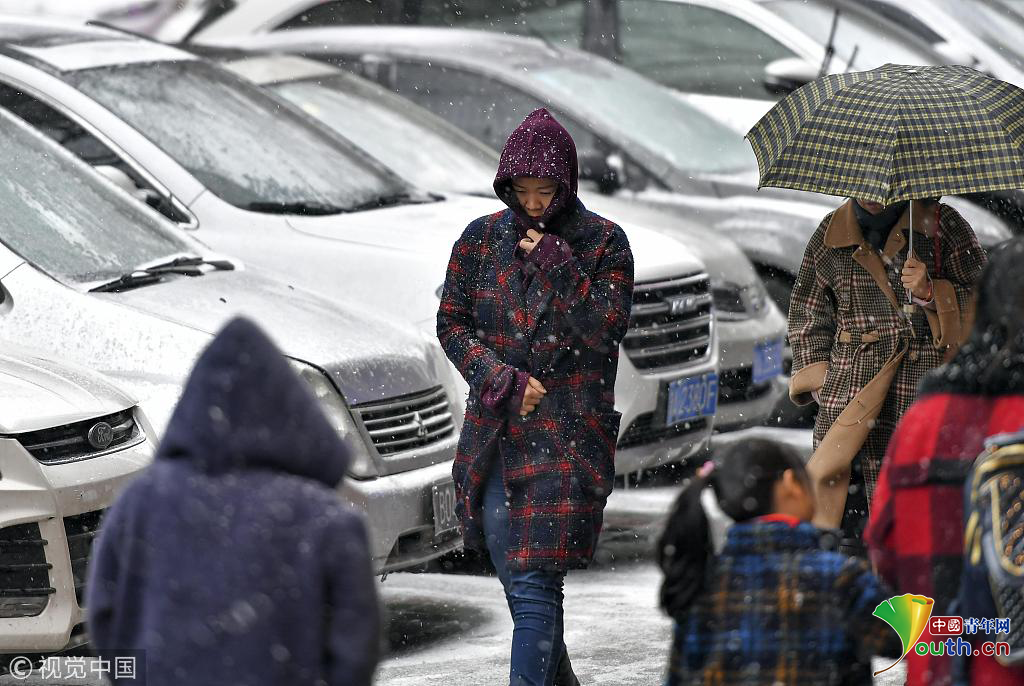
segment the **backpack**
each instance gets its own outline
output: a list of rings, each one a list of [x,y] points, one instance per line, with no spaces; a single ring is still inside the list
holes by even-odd
[[[1014,433],[996,435],[986,440],[984,451],[979,455],[969,473],[965,493],[965,514],[964,565],[958,604],[966,628],[971,618],[985,619],[976,629],[981,640],[1004,641],[1010,643],[1010,656],[996,656],[998,663],[1006,666],[1024,664],[1024,430]]]

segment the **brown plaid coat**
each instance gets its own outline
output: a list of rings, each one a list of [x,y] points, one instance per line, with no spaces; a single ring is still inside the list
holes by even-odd
[[[465,542],[469,548],[484,550],[481,508],[484,482],[493,459],[502,459],[511,523],[507,564],[510,570],[565,569],[586,566],[592,558],[614,476],[614,453],[621,415],[613,409],[619,344],[628,327],[633,289],[633,261],[627,238],[619,226],[589,211],[577,200],[560,232],[571,251],[571,258],[550,271],[538,270],[527,287],[516,251],[522,234],[512,209],[472,221],[453,248],[437,320],[438,335],[443,348],[470,385],[464,426],[459,440],[453,472]],[[481,392],[502,375],[512,375],[522,369],[541,381],[548,393],[526,418],[508,410],[496,415],[481,402]]]
[[[935,311],[918,306],[909,322],[899,308],[907,298],[900,277],[906,256],[909,211],[895,224],[880,254],[864,241],[850,200],[826,217],[810,240],[793,290],[789,315],[789,335],[794,359],[790,393],[797,405],[811,402],[810,391],[818,391],[819,409],[814,431],[815,449],[845,409],[893,356],[906,345],[906,351],[884,398],[857,398],[860,406],[882,405],[854,459],[859,459],[869,500],[873,492],[887,444],[896,424],[915,398],[917,386],[925,372],[941,364],[949,349],[958,346],[969,328],[970,289],[982,270],[986,256],[968,223],[951,207],[914,201],[914,253],[927,265],[935,293]],[[936,238],[936,219],[940,228]]]

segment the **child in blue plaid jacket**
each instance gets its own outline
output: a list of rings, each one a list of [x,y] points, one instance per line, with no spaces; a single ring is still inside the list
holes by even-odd
[[[682,491],[659,544],[658,561],[665,575],[661,596],[662,606],[676,622],[667,685],[691,684],[791,684],[795,685],[871,683],[870,663],[872,655],[901,653],[898,635],[883,621],[871,616],[877,605],[894,595],[877,579],[864,561],[824,549],[822,532],[809,523],[815,509],[810,483],[801,458],[788,447],[765,440],[751,440],[732,447],[715,461],[707,463]],[[734,520],[720,554],[714,556],[701,494],[710,485],[723,512]]]

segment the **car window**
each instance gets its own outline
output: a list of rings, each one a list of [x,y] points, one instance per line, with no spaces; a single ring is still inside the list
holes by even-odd
[[[376,199],[406,192],[409,187],[360,152],[347,149],[340,142],[254,86],[210,64],[195,60],[93,68],[64,74],[68,80],[148,137],[220,198],[236,206],[256,211],[275,212],[274,208],[307,207],[327,211],[371,203]]]
[[[438,65],[428,65],[411,62],[401,62],[396,65],[393,87],[401,95],[410,99],[494,148],[501,150],[510,132],[533,110],[545,106],[543,102],[504,85],[494,80],[461,70]]]
[[[832,71],[863,70],[876,68],[888,63],[929,65],[936,63],[933,55],[908,44],[908,37],[881,18],[874,22],[851,12],[840,12],[835,34],[836,55],[831,65]],[[762,4],[790,23],[809,35],[826,37],[830,35],[836,9],[828,4],[801,0],[772,0]]]
[[[513,2],[496,2],[492,0],[400,0],[396,2],[367,2],[363,0],[338,0],[320,3],[291,17],[276,28],[282,30],[324,26],[410,24],[489,30],[512,34],[542,36],[547,40],[573,46],[579,45],[583,27],[584,0],[517,0]]]
[[[67,283],[82,284],[114,278],[142,264],[184,252],[194,252],[192,244],[177,236],[177,230],[120,193],[70,155],[63,153],[39,133],[5,118],[0,116],[0,149],[4,149],[0,181],[0,240],[12,250],[54,278]]]
[[[121,182],[125,190],[141,201],[145,202],[171,220],[180,223],[189,223],[194,219],[172,202],[170,197],[153,187],[134,166],[79,124],[61,112],[38,99],[6,84],[0,84],[0,106],[14,114],[40,132],[46,135],[110,178],[116,176]]]
[[[757,27],[719,10],[690,4],[655,0],[619,0],[619,10],[622,29],[620,37],[623,64],[654,81],[681,91],[722,95],[767,98],[768,94],[763,85],[765,65],[779,59],[798,57],[795,53]]]
[[[356,94],[348,86],[349,81],[343,77],[325,78],[274,84],[271,88],[277,93],[352,141],[373,157],[419,188],[472,193],[489,192],[496,165],[496,159],[492,151],[484,148],[461,132],[436,119],[430,112],[411,104],[403,112],[395,108],[392,100],[400,100],[392,95],[385,102]]]
[[[857,0],[866,8],[878,14],[912,32],[931,44],[936,44],[944,41],[943,37],[930,28],[927,24],[919,20],[910,12],[895,4],[882,0]]]

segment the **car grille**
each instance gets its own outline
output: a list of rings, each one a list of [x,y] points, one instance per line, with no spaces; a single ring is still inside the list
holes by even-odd
[[[93,540],[97,535],[103,511],[98,510],[64,518],[63,523],[68,544],[76,596],[79,606],[84,606],[83,601],[89,561]]]
[[[42,430],[18,434],[13,437],[31,454],[40,462],[46,464],[57,464],[94,457],[115,450],[122,449],[141,442],[144,438],[141,428],[135,420],[133,412],[129,409],[115,414]],[[106,447],[100,447],[89,440],[90,431],[100,423],[106,423],[111,428],[111,441]]]
[[[442,387],[436,387],[428,391],[384,400],[355,405],[352,409],[358,420],[362,423],[379,455],[386,456],[413,450],[434,444],[454,435],[455,425],[446,393]]]
[[[638,370],[652,371],[682,365],[704,359],[709,353],[713,327],[712,300],[708,275],[702,273],[656,282],[635,283],[630,325],[622,343],[625,353]]]
[[[646,413],[638,416],[630,425],[619,440],[617,448],[622,449],[658,443],[680,437],[707,428],[707,418],[701,418],[690,421],[685,421],[669,427],[655,425],[653,413]]]
[[[42,538],[38,523],[28,523],[0,529],[0,601],[7,616],[30,616],[40,614],[45,607],[45,602],[38,599],[48,597],[57,591],[50,585],[49,572],[52,565],[46,562],[45,547],[48,542]],[[17,607],[24,607],[20,612]]]
[[[748,367],[743,367],[737,369],[722,371],[719,376],[719,404],[726,404],[752,401],[762,397],[771,392],[771,381],[766,381],[755,385],[752,380],[752,369]]]

